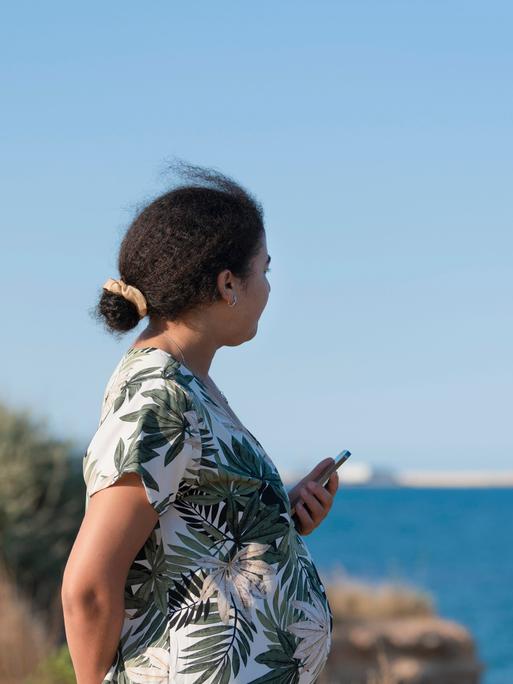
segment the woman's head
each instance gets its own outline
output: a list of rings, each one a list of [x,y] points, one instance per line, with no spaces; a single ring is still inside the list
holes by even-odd
[[[254,327],[255,334],[257,320],[266,304],[270,288],[265,275],[268,259],[262,207],[252,195],[230,178],[218,172],[181,162],[178,166],[180,174],[190,180],[157,197],[139,212],[129,227],[122,241],[118,259],[120,278],[141,291],[146,299],[148,315],[151,321],[167,320],[176,321],[190,313],[221,305],[238,316],[234,331],[238,326],[243,337],[243,328]],[[112,333],[127,332],[136,326],[140,319],[135,305],[119,294],[103,290],[95,312]],[[234,300],[234,294],[238,303],[231,309],[226,305]]]

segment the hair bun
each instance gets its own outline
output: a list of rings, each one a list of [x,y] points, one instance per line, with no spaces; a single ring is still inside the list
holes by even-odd
[[[147,312],[147,304],[146,299],[140,290],[131,285],[127,285],[122,279],[115,279],[109,278],[103,286],[103,289],[120,295],[134,304],[138,312],[140,318],[143,318]]]
[[[125,297],[119,292],[103,288],[101,296],[95,311],[95,317],[103,322],[107,329],[111,332],[127,332],[136,327],[141,319],[138,309],[133,301]]]

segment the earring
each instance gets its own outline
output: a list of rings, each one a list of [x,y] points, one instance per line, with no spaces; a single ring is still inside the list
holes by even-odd
[[[235,294],[234,293],[234,297],[233,301],[228,305],[231,307],[232,307],[237,303],[237,299]]]

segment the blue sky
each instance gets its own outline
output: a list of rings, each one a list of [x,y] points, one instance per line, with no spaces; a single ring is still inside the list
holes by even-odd
[[[3,371],[0,395],[10,405],[28,408],[54,432],[86,446],[96,428],[104,386],[117,361],[141,328],[117,343],[88,315],[106,278],[115,276],[118,244],[137,208],[163,191],[174,179],[165,174],[166,160],[175,157],[224,171],[251,190],[264,205],[268,248],[272,256],[271,295],[256,337],[240,347],[220,349],[210,371],[238,414],[281,469],[302,469],[347,447],[360,462],[401,469],[512,469],[512,256],[513,88],[512,5],[508,2],[465,2],[349,2],[171,3],[12,3],[4,9],[1,38],[3,160],[1,164],[2,212]]]

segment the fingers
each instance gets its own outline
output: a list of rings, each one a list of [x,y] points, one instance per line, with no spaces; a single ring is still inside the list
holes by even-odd
[[[331,507],[333,497],[331,493],[323,486],[313,481],[309,481],[306,485],[309,494],[314,496],[320,503],[325,512]]]
[[[334,462],[334,458],[328,457],[323,460],[315,466],[315,467],[303,480],[308,481],[312,479],[316,479],[328,466]]]
[[[339,483],[338,475],[335,471],[330,477],[325,487],[312,480],[309,481],[299,488],[299,493],[300,499],[296,504],[295,508],[297,516],[301,524],[301,534],[306,535],[315,529],[326,516],[331,508]]]
[[[338,473],[336,470],[330,477],[326,485],[327,490],[332,496],[333,497],[337,493],[339,485],[339,478]]]
[[[295,512],[298,519],[301,525],[299,532],[303,535],[307,535],[316,527],[310,515],[306,509],[302,501],[298,501],[295,508]]]
[[[300,489],[301,502],[309,515],[313,529],[318,526],[330,510],[332,501],[332,495],[323,487],[317,483],[311,481]],[[310,520],[306,522],[310,525]]]
[[[289,494],[290,495],[294,494],[300,490],[308,481],[317,479],[328,466],[334,462],[334,458],[328,457],[323,460],[317,464],[313,470],[300,480]]]
[[[323,502],[317,498],[318,493],[317,489],[318,485],[312,481],[300,489],[300,495],[303,502],[307,507],[310,514],[313,519],[317,524],[321,521],[325,514],[324,509]],[[331,497],[331,495],[325,490],[327,496]],[[315,496],[313,491],[315,491]]]

